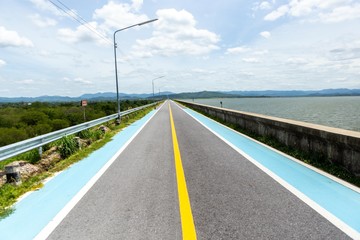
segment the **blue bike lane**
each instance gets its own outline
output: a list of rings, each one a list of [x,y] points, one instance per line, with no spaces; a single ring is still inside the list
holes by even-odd
[[[157,110],[154,110],[141,119],[128,126],[116,135],[115,135],[111,141],[101,148],[95,151],[87,157],[58,174],[47,182],[44,187],[36,191],[32,192],[14,205],[15,211],[9,216],[0,221],[0,239],[13,239],[20,240],[24,239],[45,238],[58,223],[53,224],[54,219],[82,189],[85,195],[84,188],[90,181],[94,184],[97,179],[92,179],[96,175],[103,175],[99,171],[105,172],[104,166],[109,167],[114,160],[119,156],[122,151],[132,140],[155,114]],[[52,222],[53,225],[48,232],[39,236],[37,235]]]
[[[239,133],[231,129],[190,109],[182,109],[187,113],[204,126],[236,150],[286,188],[327,219],[351,237],[355,239],[360,239],[360,189],[328,175],[320,171],[301,163],[286,155]]]

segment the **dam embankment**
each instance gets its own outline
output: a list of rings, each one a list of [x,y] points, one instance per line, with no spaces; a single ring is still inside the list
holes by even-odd
[[[360,176],[360,132],[352,131],[292,120],[239,111],[194,103],[190,102],[180,101],[179,102],[193,109],[204,113],[216,119],[219,119],[226,123],[234,124],[247,132],[253,133],[257,135],[270,137],[289,147],[299,150],[308,154],[315,155],[324,158],[333,163],[339,164],[357,176]]]

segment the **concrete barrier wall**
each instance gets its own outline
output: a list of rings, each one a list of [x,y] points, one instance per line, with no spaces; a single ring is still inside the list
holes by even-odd
[[[236,124],[246,131],[254,133],[263,136],[269,136],[274,138],[285,145],[299,150],[309,154],[315,154],[321,156],[330,161],[341,165],[356,175],[360,177],[360,132],[352,131],[329,127],[297,121],[262,115],[209,106],[190,102],[179,101],[186,106],[222,120],[228,123]]]

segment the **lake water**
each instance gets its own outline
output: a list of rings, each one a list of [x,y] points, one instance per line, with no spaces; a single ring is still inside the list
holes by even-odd
[[[243,111],[290,119],[317,124],[356,131],[360,131],[360,96],[356,96],[352,97],[302,97],[280,98],[233,98],[195,99],[193,102],[220,107],[220,101],[222,101],[224,109],[226,108]],[[191,98],[185,101],[193,101]]]

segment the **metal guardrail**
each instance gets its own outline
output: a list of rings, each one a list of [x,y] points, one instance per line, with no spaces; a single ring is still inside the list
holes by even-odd
[[[113,114],[108,116],[87,122],[56,131],[39,136],[29,139],[12,144],[0,147],[0,161],[2,161],[9,158],[39,147],[57,140],[65,136],[70,135],[95,126],[111,120],[117,118],[118,114]],[[142,106],[121,112],[119,116],[123,116],[154,105],[158,103],[156,102],[154,103]]]

